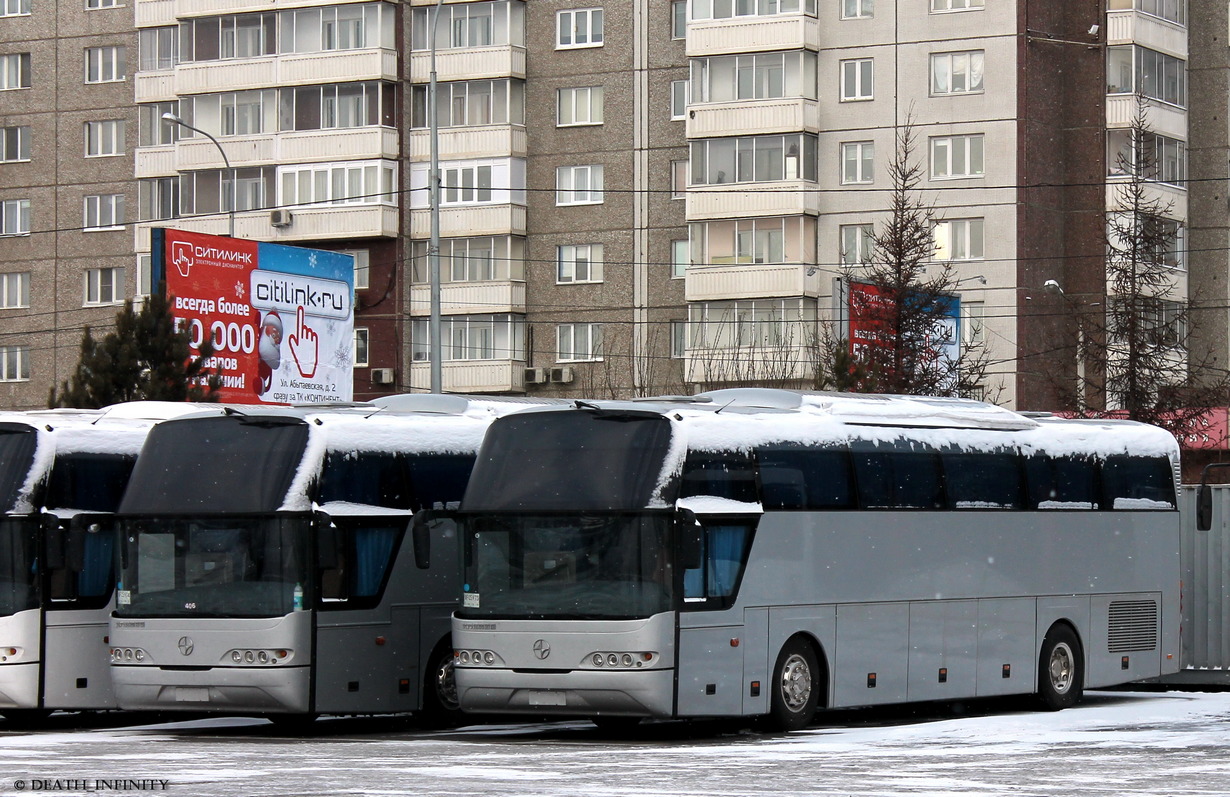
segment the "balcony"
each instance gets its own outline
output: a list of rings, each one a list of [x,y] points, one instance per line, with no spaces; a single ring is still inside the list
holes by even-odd
[[[684,355],[684,381],[695,384],[718,384],[736,382],[769,382],[778,381],[795,382],[812,379],[815,372],[814,360],[815,354],[807,344],[784,343],[780,346],[760,347],[742,347],[727,349],[687,349]]]
[[[393,50],[364,49],[267,56],[256,58],[187,63],[176,66],[174,73],[175,93],[180,95],[216,92],[221,86],[231,91],[292,85],[310,85],[330,82],[376,80],[399,81],[397,53]]]
[[[1152,132],[1183,140],[1188,140],[1187,124],[1188,116],[1186,109],[1156,101],[1150,101],[1146,110],[1145,119]],[[1113,94],[1107,96],[1106,115],[1108,128],[1119,129],[1130,127],[1137,110],[1137,97],[1133,94]]]
[[[526,362],[522,360],[498,360],[494,361],[475,361],[443,362],[441,368],[442,391],[454,393],[498,393],[523,392],[525,388],[524,377]],[[429,391],[431,386],[430,364],[426,362],[414,362],[410,368],[411,391]]]
[[[332,205],[290,208],[290,224],[275,228],[271,223],[270,209],[236,212],[235,217],[235,236],[241,238],[291,244],[305,241],[368,238],[393,238],[399,235],[400,210],[397,206],[377,205]],[[150,228],[165,227],[193,232],[224,236],[228,234],[229,219],[227,212],[203,216],[190,216],[166,220],[139,222],[134,225],[135,251],[146,252],[150,250]]]
[[[815,100],[800,98],[765,99],[689,105],[685,131],[688,138],[737,136],[806,131],[816,132],[820,130],[819,103]]]
[[[776,15],[770,16],[737,17],[729,19],[696,21],[689,24],[686,43],[687,55],[693,57],[737,53],[799,49],[819,50],[821,38],[818,18],[801,15]]]
[[[524,47],[512,45],[499,45],[490,47],[437,50],[436,57],[437,82],[472,80],[484,78],[512,77],[524,78],[526,71],[526,51]],[[410,57],[412,82],[427,83],[430,79],[431,64],[430,51],[414,51]]]
[[[505,281],[445,283],[441,285],[441,301],[442,313],[451,315],[474,314],[526,313],[526,290],[524,281]],[[430,312],[430,286],[425,284],[411,286],[410,313],[414,316],[428,316]]]
[[[440,235],[447,237],[467,237],[493,235],[526,235],[526,209],[524,205],[508,204],[478,205],[455,207],[443,207],[440,211]],[[426,238],[430,236],[430,209],[416,209],[411,212],[411,238]]]
[[[692,265],[687,268],[685,279],[685,297],[688,302],[743,299],[747,298],[818,297],[822,288],[819,270],[809,276],[807,272],[809,266],[800,264],[761,264],[748,263],[724,265]]]
[[[820,196],[815,183],[801,180],[765,183],[746,183],[698,186],[689,188],[686,194],[686,216],[688,221],[728,218],[742,218],[758,216],[782,216],[806,214],[819,215]]]
[[[517,125],[493,125],[477,127],[471,126],[439,129],[440,159],[449,160],[510,156],[524,158],[527,154],[527,139],[525,126]],[[408,147],[411,160],[428,160],[430,156],[430,134],[428,130],[412,130],[408,135]]]
[[[1188,59],[1188,29],[1155,16],[1131,10],[1116,10],[1107,12],[1107,45],[1136,44],[1180,58]]]
[[[214,16],[247,12],[271,11],[280,5],[276,0],[174,0],[175,12],[177,17],[189,17]]]
[[[1177,186],[1163,183],[1149,182],[1144,186],[1143,201],[1147,203],[1156,202],[1160,208],[1170,207],[1164,216],[1184,222],[1188,217],[1188,198],[1187,191]],[[1108,176],[1106,188],[1106,207],[1108,211],[1113,211],[1121,205],[1119,185],[1123,182],[1123,178]]]
[[[136,0],[134,11],[135,26],[139,28],[146,27],[171,26],[176,24],[176,0]]]
[[[177,98],[175,91],[175,74],[173,70],[162,70],[158,71],[146,71],[136,73],[134,80],[134,90],[135,102],[141,103],[173,100]]]
[[[322,159],[333,161],[380,159],[395,160],[400,156],[397,129],[382,127],[361,127],[224,137],[219,142],[234,168],[282,163],[316,162]],[[212,142],[202,136],[179,140],[174,146],[141,147],[136,150],[135,174],[138,178],[169,175],[182,171],[226,168],[221,155]]]

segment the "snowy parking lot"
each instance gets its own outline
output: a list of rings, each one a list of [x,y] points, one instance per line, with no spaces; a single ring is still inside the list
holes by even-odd
[[[764,734],[735,725],[715,723],[653,723],[621,738],[603,732],[586,722],[478,724],[447,732],[424,732],[405,720],[323,719],[303,735],[287,736],[263,720],[213,718],[139,725],[117,724],[119,717],[85,720],[67,715],[53,716],[47,728],[35,732],[0,726],[0,794],[133,794],[153,792],[190,797],[233,795],[484,795],[584,797],[591,795],[1069,795],[1230,795],[1230,693],[1093,692],[1078,708],[1056,713],[1037,712],[1019,700],[826,713],[808,730],[785,735]]]

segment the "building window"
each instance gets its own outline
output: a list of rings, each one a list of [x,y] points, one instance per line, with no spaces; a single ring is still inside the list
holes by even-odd
[[[689,239],[676,239],[671,241],[671,278],[684,278],[689,265],[691,256],[690,243]]]
[[[369,328],[354,328],[354,360],[353,367],[367,367],[369,364]]]
[[[139,137],[139,146],[145,147],[156,146],[169,146],[179,139],[181,125],[170,123],[162,118],[163,114],[168,113],[179,116],[178,104],[175,100],[162,102],[142,104],[138,106]]]
[[[121,0],[85,0],[85,6],[87,10],[95,10],[99,9],[121,7]]]
[[[689,81],[685,80],[671,81],[671,120],[680,120],[686,118],[688,101],[688,95]]]
[[[935,252],[932,258],[937,261],[972,260],[984,258],[984,220],[980,218],[945,220],[937,223],[934,229]]]
[[[603,46],[603,11],[599,8],[561,11],[557,13],[557,49],[592,47]]]
[[[816,181],[818,138],[815,134],[790,134],[747,137],[696,140],[691,143],[691,185],[714,185],[730,183],[763,182],[790,180]]]
[[[1110,0],[1107,10],[1121,10],[1134,9],[1146,14],[1152,15],[1180,25],[1186,25],[1186,0]]]
[[[524,280],[525,238],[511,236],[493,236],[466,238],[447,238],[440,241],[439,257],[441,266],[441,280],[452,282],[484,282],[496,280]],[[412,283],[421,284],[430,281],[428,241],[418,240],[411,243]]]
[[[741,100],[798,97],[817,99],[817,54],[810,51],[787,52],[732,55],[690,59],[691,67],[690,100],[695,103],[726,102]]]
[[[26,161],[30,160],[31,127],[24,126],[3,127],[0,131],[0,161],[5,162]]]
[[[841,19],[859,19],[872,18],[874,14],[874,0],[841,0]],[[934,3],[939,0],[933,0]]]
[[[841,77],[841,101],[862,101],[874,99],[873,59],[857,59],[853,60],[842,61],[840,65]]]
[[[566,88],[558,90],[557,105],[557,126],[599,125],[603,123],[603,112],[604,100],[603,87],[588,87]]]
[[[688,0],[671,0],[671,29],[672,39],[678,40],[682,40],[686,38],[687,25],[688,19]]]
[[[950,179],[980,177],[984,176],[984,134],[933,137],[930,140],[931,179]]]
[[[584,244],[582,245],[565,245],[557,247],[557,283],[601,282],[603,278],[603,244]]]
[[[30,379],[29,359],[29,346],[0,346],[0,381],[6,382],[25,381]]]
[[[0,274],[0,308],[8,309],[29,307],[30,272]]]
[[[396,204],[397,177],[395,164],[388,161],[278,166],[279,191],[278,206],[341,204]],[[445,173],[446,184],[449,178]]]
[[[748,16],[768,16],[803,13],[814,18],[817,13],[817,0],[741,0],[692,0],[692,18],[697,20],[712,19],[724,19]]]
[[[272,12],[184,19],[180,24],[178,57],[183,62],[201,62],[270,56],[277,54],[277,33],[276,14]],[[316,43],[319,50],[320,38],[318,27]]]
[[[31,233],[31,207],[29,199],[0,200],[0,236],[27,235]]]
[[[688,325],[686,320],[670,320],[670,357],[676,359],[682,358],[686,355],[687,341],[687,331]]]
[[[488,165],[447,167],[441,171],[441,203],[450,205],[486,203],[492,201],[492,167]]]
[[[369,288],[370,259],[370,252],[366,249],[357,249],[353,250],[338,250],[342,254],[350,255],[354,258],[353,275],[354,288],[357,290]]]
[[[149,253],[138,253],[136,267],[136,290],[138,295],[143,296],[149,296],[152,292],[152,255]]]
[[[982,51],[958,52],[933,54],[930,59],[931,71],[931,92],[933,96],[983,92],[983,67],[984,55]]]
[[[717,220],[690,224],[689,235],[692,245],[692,263],[712,265],[756,264],[814,264],[818,263],[816,248],[817,235],[816,218],[812,216],[775,217]]]
[[[443,83],[437,86],[436,123],[442,128],[470,125],[514,124],[523,125],[525,121],[524,106],[524,81],[516,79],[498,79]],[[412,90],[411,127],[418,129],[429,128],[428,85],[413,85]],[[387,125],[393,126],[392,106],[393,102],[392,84],[381,84],[389,87]]]
[[[869,141],[863,142],[846,142],[841,145],[842,153],[842,163],[841,180],[842,184],[869,184],[873,183],[874,157],[874,143]]]
[[[599,204],[603,202],[603,165],[581,165],[579,166],[563,166],[557,168],[557,205],[562,206],[566,205]]]
[[[348,83],[288,88],[209,96],[197,98],[195,105],[200,106],[203,100],[210,102],[209,111],[214,114],[220,95],[222,106],[222,130],[224,134],[244,132],[271,132],[276,129],[290,130],[341,129],[369,126],[393,126],[395,118],[395,89],[392,83],[372,82]]]
[[[126,79],[126,48],[122,46],[107,46],[103,47],[86,48],[85,53],[85,83],[117,82]]]
[[[688,185],[689,162],[686,160],[679,160],[675,161],[671,161],[671,199],[685,199]]]
[[[31,12],[31,0],[0,0],[0,17],[9,16],[29,15]]]
[[[14,53],[0,56],[0,90],[10,90],[31,87],[31,55],[27,53]]]
[[[85,305],[91,305],[117,304],[123,302],[123,289],[124,269],[120,267],[88,269],[85,273]]]
[[[601,324],[587,323],[585,324],[560,324],[557,329],[558,348],[557,353],[557,362],[593,361],[602,359],[601,344]]]
[[[931,12],[965,11],[982,9],[986,0],[931,0]]]
[[[842,225],[839,229],[839,233],[841,249],[840,254],[840,261],[843,266],[853,266],[862,265],[870,262],[873,245],[873,224],[857,224],[855,225]]]
[[[440,9],[440,21],[433,27],[434,7],[417,7],[413,9],[411,26],[412,50],[423,51],[430,49],[430,35],[434,27],[436,34],[436,49],[481,47],[504,45],[525,46],[525,2],[468,2],[464,3],[445,3]],[[384,3],[377,3],[376,6],[394,6]]]
[[[1149,98],[1182,107],[1186,107],[1186,61],[1159,52],[1135,45],[1107,47],[1107,66],[1108,94],[1140,93]]]
[[[690,349],[729,349],[733,348],[799,346],[806,340],[815,318],[816,310],[815,302],[807,299],[790,298],[689,303],[690,336],[688,341]]]
[[[234,199],[234,210],[241,211],[265,208],[271,204],[266,197],[273,197],[276,181],[276,169],[271,166],[261,167],[243,167],[230,170],[207,170],[182,173],[180,180],[182,195],[181,211],[186,214],[211,214],[230,211]]]
[[[112,195],[92,195],[84,197],[84,204],[83,227],[87,230],[101,230],[122,228],[124,221],[124,194],[114,194]]]
[[[178,177],[165,177],[142,179],[138,180],[139,212],[139,220],[145,221],[168,220],[178,218],[179,214],[180,183]]]
[[[986,344],[985,330],[985,302],[979,301],[970,301],[962,299],[960,307],[962,319],[961,332],[965,346]]]
[[[447,361],[503,360],[525,360],[525,324],[523,316],[508,314],[497,315],[447,316],[441,320],[442,360]],[[429,362],[430,344],[428,319],[416,319],[412,324],[412,361],[417,362]]]
[[[171,69],[176,65],[178,58],[178,26],[166,26],[155,28],[145,28],[138,31],[138,44],[140,68],[143,71],[163,71]]]
[[[84,127],[85,139],[85,157],[102,157],[124,155],[124,145],[125,122],[121,120],[106,120],[104,121],[86,122]]]

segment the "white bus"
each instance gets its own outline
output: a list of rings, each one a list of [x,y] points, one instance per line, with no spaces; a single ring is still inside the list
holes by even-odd
[[[12,720],[36,721],[54,710],[105,710],[117,707],[108,670],[107,625],[114,602],[113,530],[109,518],[116,509],[140,449],[151,426],[160,419],[195,410],[191,404],[134,401],[100,410],[50,410],[0,415],[0,615],[0,713]]]
[[[368,405],[328,409],[240,407],[223,417],[189,417],[161,424],[150,435],[119,510],[120,587],[111,627],[111,669],[120,706],[125,709],[200,711],[263,716],[279,722],[296,723],[320,714],[384,714],[422,711],[441,723],[457,713],[451,675],[450,617],[457,600],[459,563],[441,556],[426,573],[417,569],[405,532],[415,510],[458,505],[485,429],[497,414],[528,406],[525,400],[472,400],[457,396],[397,396]]]
[[[1157,676],[1178,669],[1180,603],[1179,521],[1176,503],[1178,452],[1174,439],[1162,430],[1136,423],[1033,417],[974,401],[737,389],[684,398],[528,410],[496,420],[487,435],[459,514],[464,570],[461,603],[453,621],[457,687],[462,710],[580,716],[615,725],[651,718],[764,716],[766,726],[789,730],[806,726],[819,709],[1034,693],[1051,709],[1071,706],[1085,689]],[[430,534],[431,523],[416,522],[415,535]]]

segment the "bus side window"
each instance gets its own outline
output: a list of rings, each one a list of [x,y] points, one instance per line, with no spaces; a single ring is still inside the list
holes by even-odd
[[[853,457],[861,507],[868,509],[941,509],[946,505],[938,454],[922,452],[886,451],[882,452],[854,452]]]
[[[758,503],[756,484],[755,467],[750,456],[744,453],[728,452],[692,452],[688,456],[683,469],[680,497],[684,498],[696,496],[712,496],[745,503]]]
[[[940,456],[944,466],[945,481],[948,487],[950,505],[955,509],[1021,509],[1024,505],[1023,477],[1019,458],[1015,453],[1005,452],[1001,453],[947,453]]]
[[[1098,509],[1097,469],[1095,460],[1083,457],[1035,455],[1027,458],[1025,462],[1030,507],[1040,509]]]
[[[703,567],[684,571],[684,600],[700,600],[714,598],[727,598],[733,595],[743,568],[752,529],[746,525],[711,525],[706,527],[702,536],[703,554]]]
[[[1131,457],[1122,455],[1107,457],[1102,466],[1103,504],[1106,508],[1136,510],[1174,510],[1176,506],[1173,477],[1169,461],[1163,457]]]
[[[796,447],[758,449],[761,498],[765,510],[821,510],[850,509],[856,507],[850,458],[847,451]]]
[[[476,459],[475,455],[411,455],[408,459],[412,492],[412,510],[456,507],[462,499]]]

